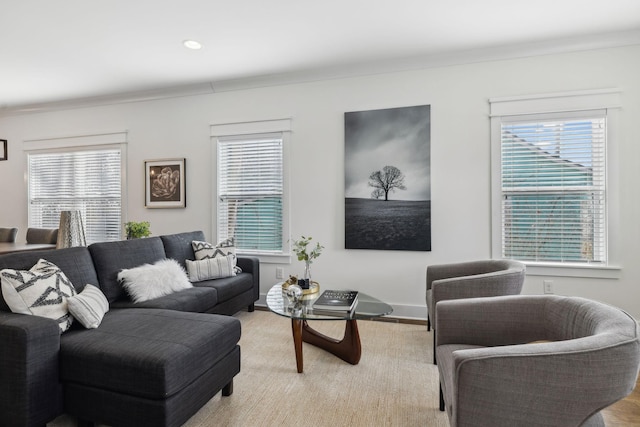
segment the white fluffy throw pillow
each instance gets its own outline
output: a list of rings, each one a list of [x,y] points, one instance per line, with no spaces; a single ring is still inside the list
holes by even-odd
[[[193,261],[189,260],[185,260],[186,265],[189,277],[192,282],[235,276],[236,274],[234,267],[235,267],[235,258],[232,254],[222,257],[209,258]]]
[[[59,267],[43,258],[29,270],[21,270],[5,269],[0,272],[0,279],[3,297],[12,312],[49,318],[57,321],[62,333],[71,326],[73,319],[68,310],[67,298],[71,297],[76,294],[75,288]]]
[[[141,302],[167,295],[185,289],[192,287],[187,274],[177,261],[173,259],[164,259],[152,264],[145,264],[138,267],[123,270],[119,272],[117,278],[123,286],[134,302]]]

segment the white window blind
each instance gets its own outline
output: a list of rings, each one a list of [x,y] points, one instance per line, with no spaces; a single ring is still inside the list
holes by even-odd
[[[218,239],[234,238],[235,244],[239,251],[269,254],[283,253],[283,137],[281,132],[272,134],[225,137],[218,138],[217,143],[218,202],[217,207]]]
[[[58,228],[60,212],[64,210],[81,210],[86,232],[87,244],[100,241],[120,240],[121,236],[121,149],[102,149],[89,151],[76,150],[72,151],[44,153],[32,153],[28,154],[29,178],[29,225],[33,227]]]
[[[520,115],[501,118],[501,172],[502,256],[527,261],[584,263],[607,263],[606,244],[607,235],[606,218],[606,110],[576,113],[528,115]]]

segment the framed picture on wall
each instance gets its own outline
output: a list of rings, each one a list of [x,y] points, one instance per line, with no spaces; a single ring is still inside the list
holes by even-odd
[[[145,160],[145,207],[150,208],[186,208],[186,193],[185,172],[186,158],[180,158],[178,159],[169,159]]]
[[[345,249],[352,249],[420,251],[431,251],[431,172],[430,151],[431,105],[413,106],[351,112],[345,113]]]
[[[7,140],[1,140],[0,138],[0,160],[6,160],[8,159],[8,155],[7,151],[8,147],[8,143]]]

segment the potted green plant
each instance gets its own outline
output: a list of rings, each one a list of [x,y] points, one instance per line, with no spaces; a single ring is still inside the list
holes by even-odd
[[[319,257],[324,247],[317,242],[314,248],[313,246],[309,247],[312,240],[312,237],[301,236],[301,238],[297,240],[293,240],[293,245],[292,250],[296,255],[298,260],[305,262],[304,278],[308,287],[311,283],[311,273],[310,266],[314,259]]]
[[[147,221],[135,222],[134,220],[129,222],[125,223],[125,231],[127,239],[132,239],[146,237],[150,236],[151,232],[150,231],[150,223]]]

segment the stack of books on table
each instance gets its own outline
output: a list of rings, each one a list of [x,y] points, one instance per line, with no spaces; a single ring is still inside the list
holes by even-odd
[[[331,314],[342,315],[351,312],[357,303],[358,291],[332,290],[325,290],[317,300],[312,304],[314,314]]]

